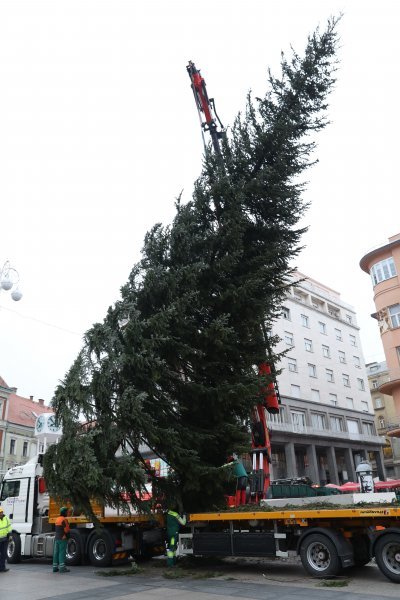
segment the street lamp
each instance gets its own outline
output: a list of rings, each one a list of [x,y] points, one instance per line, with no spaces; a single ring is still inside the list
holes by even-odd
[[[0,270],[0,289],[7,291],[11,290],[11,296],[14,301],[18,301],[22,298],[22,294],[18,286],[19,279],[19,275],[17,270],[11,266],[9,261],[6,261],[3,266]]]

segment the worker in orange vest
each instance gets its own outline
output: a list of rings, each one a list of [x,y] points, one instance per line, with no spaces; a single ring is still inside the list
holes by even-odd
[[[58,572],[63,573],[71,571],[66,567],[65,562],[68,540],[70,532],[70,529],[67,517],[68,510],[66,506],[60,509],[60,516],[56,518],[55,527],[55,536],[53,556],[53,572]]]

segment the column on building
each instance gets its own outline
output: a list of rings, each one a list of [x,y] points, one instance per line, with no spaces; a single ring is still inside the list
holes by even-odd
[[[348,479],[348,481],[351,481],[356,482],[356,476],[352,451],[349,447],[344,450],[345,461]]]
[[[309,476],[313,483],[319,483],[320,479],[319,478],[319,472],[318,463],[315,445],[313,444],[307,446],[308,471]]]
[[[289,442],[285,444],[285,451],[287,471],[287,477],[297,477],[297,473],[296,460],[294,442]]]
[[[335,448],[332,446],[328,446],[326,449],[327,460],[329,472],[330,479],[330,483],[334,484],[339,485],[339,480],[337,464],[336,457]]]
[[[386,473],[384,463],[384,461],[383,452],[381,448],[379,451],[375,451],[374,454],[377,470],[377,474],[379,478],[382,482],[386,480]]]

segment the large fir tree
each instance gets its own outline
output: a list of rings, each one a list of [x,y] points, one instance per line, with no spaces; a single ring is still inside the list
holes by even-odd
[[[269,90],[263,99],[248,97],[245,114],[237,117],[222,147],[222,160],[211,152],[206,153],[202,173],[195,185],[192,200],[184,205],[178,200],[172,226],[155,225],[145,238],[141,261],[134,267],[126,285],[122,289],[122,299],[110,308],[104,321],[87,332],[81,352],[55,394],[53,405],[65,431],[61,442],[47,451],[44,468],[50,489],[87,509],[89,497],[99,497],[114,505],[120,502],[121,490],[140,490],[147,467],[139,450],[144,442],[171,465],[172,475],[159,483],[163,497],[178,496],[187,510],[210,508],[222,500],[221,466],[229,453],[248,446],[248,419],[259,390],[258,366],[277,342],[271,337],[269,351],[265,334],[278,315],[303,231],[297,224],[306,207],[301,195],[305,186],[300,174],[313,163],[314,133],[325,126],[326,98],[334,82],[336,44],[335,21],[329,22],[325,31],[310,35],[303,57],[293,52],[290,61],[282,55],[282,71],[279,79],[269,73]],[[268,360],[279,361],[274,353]]]

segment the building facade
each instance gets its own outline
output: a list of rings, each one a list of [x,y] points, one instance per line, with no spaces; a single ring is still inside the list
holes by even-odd
[[[374,362],[366,365],[368,376],[370,392],[375,415],[375,425],[379,435],[384,435],[386,439],[386,443],[383,449],[384,461],[387,478],[400,479],[400,439],[388,435],[392,431],[400,428],[400,419],[396,412],[392,396],[382,393],[381,388],[389,379],[389,372],[386,362]]]
[[[279,415],[268,415],[271,432],[272,458],[272,478],[308,476],[314,482],[323,484],[330,483],[338,484],[356,480],[355,468],[362,459],[373,460],[376,467],[375,475],[385,480],[385,472],[382,448],[386,439],[378,435],[376,431],[370,393],[355,311],[352,307],[341,300],[339,293],[316,281],[298,273],[284,303],[282,316],[275,324],[272,332],[282,338],[277,350],[287,352],[281,364],[282,373],[277,377],[282,403]]]
[[[386,360],[388,373],[387,380],[380,386],[380,393],[392,396],[396,415],[400,419],[400,281],[399,277],[400,271],[400,233],[389,238],[387,243],[376,248],[364,255],[360,262],[360,268],[371,276],[376,312],[372,316],[377,319]]]
[[[0,380],[0,479],[9,468],[18,464],[24,464],[38,452],[38,444],[37,440],[34,436],[34,431],[36,419],[39,414],[53,411],[44,405],[44,399],[39,399],[36,403],[32,396],[28,398],[18,395],[16,388],[9,387],[1,377]]]

